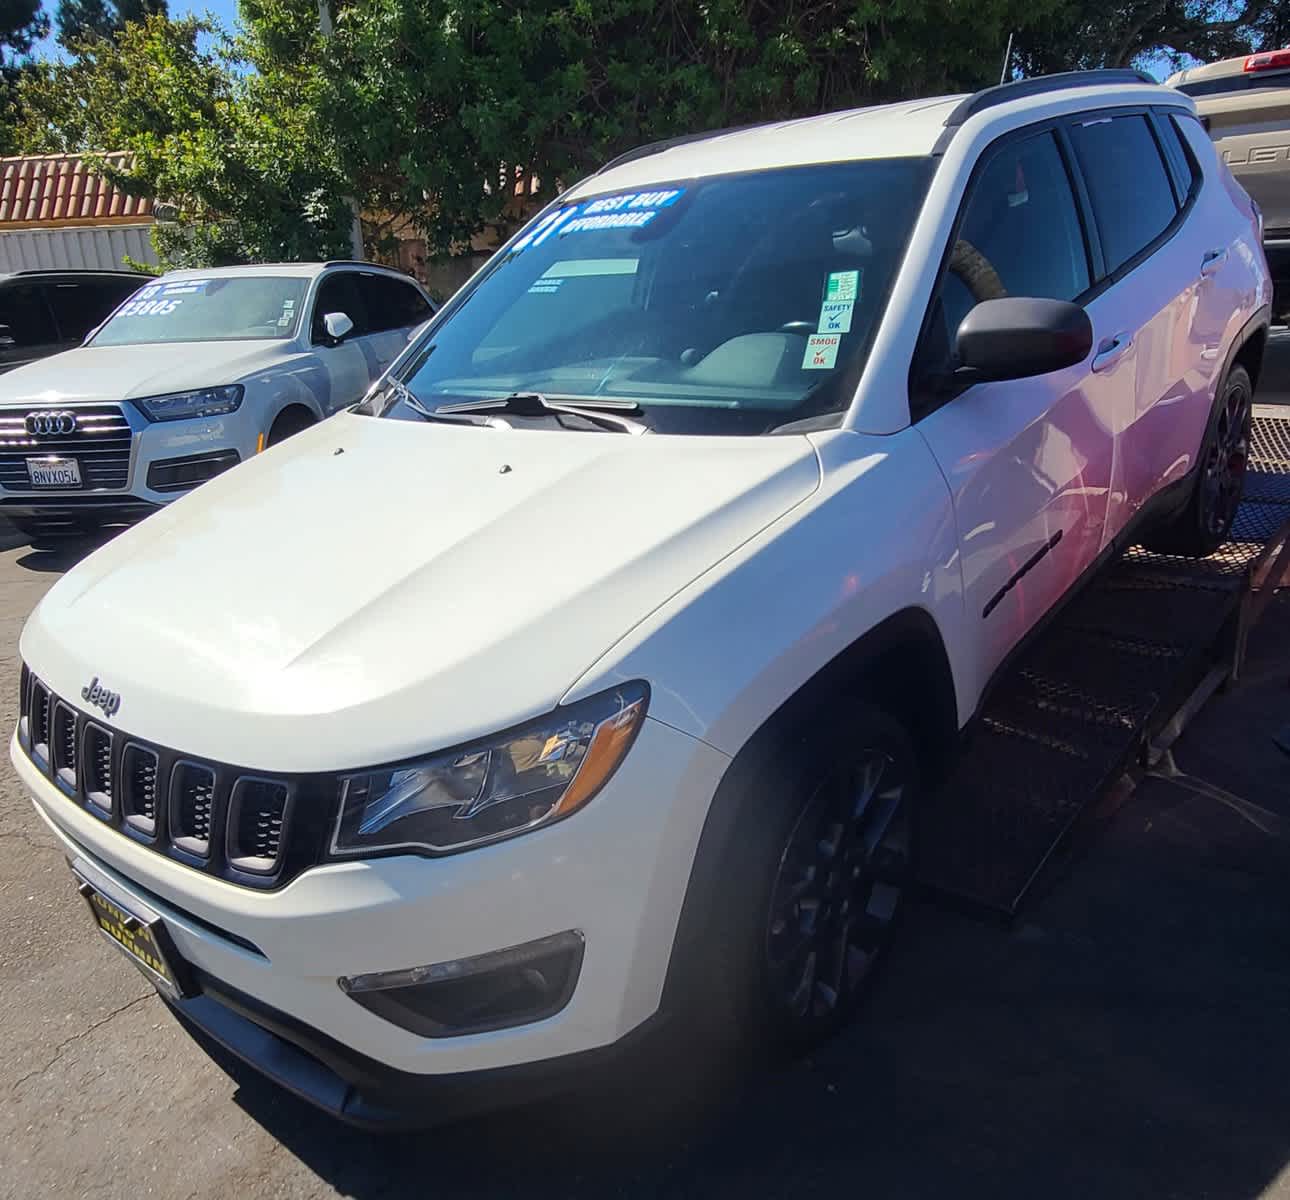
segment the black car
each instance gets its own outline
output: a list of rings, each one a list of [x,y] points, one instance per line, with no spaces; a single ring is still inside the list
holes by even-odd
[[[87,333],[105,319],[115,307],[152,277],[142,273],[124,270],[33,270],[0,275],[0,373],[79,345]]]

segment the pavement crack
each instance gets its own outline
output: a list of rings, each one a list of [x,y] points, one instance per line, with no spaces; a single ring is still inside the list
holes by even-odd
[[[152,998],[153,992],[148,992],[133,999],[112,1010],[101,1018],[66,1038],[56,1046],[52,1055],[44,1065],[23,1074],[13,1084],[10,1090],[15,1092],[30,1080],[43,1075],[55,1066],[69,1048],[75,1043],[83,1039],[125,1012],[139,1004]]]

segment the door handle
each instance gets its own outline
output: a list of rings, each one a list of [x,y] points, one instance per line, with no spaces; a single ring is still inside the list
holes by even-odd
[[[1228,248],[1224,247],[1207,251],[1203,257],[1201,268],[1201,275],[1207,277],[1212,275],[1216,272],[1226,263],[1229,253]]]
[[[1094,372],[1098,372],[1108,369],[1121,359],[1132,346],[1133,342],[1132,334],[1126,331],[1117,334],[1101,343],[1092,361],[1091,367]]]

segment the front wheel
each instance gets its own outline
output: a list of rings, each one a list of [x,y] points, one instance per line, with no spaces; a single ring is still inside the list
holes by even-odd
[[[1156,552],[1191,557],[1203,557],[1212,553],[1227,540],[1241,501],[1252,436],[1252,384],[1245,367],[1234,365],[1221,385],[1199,455],[1199,471],[1185,506],[1169,523],[1154,531],[1143,540],[1147,548]]]
[[[720,1018],[738,1042],[799,1050],[816,1045],[840,1029],[852,1015],[891,941],[904,897],[912,883],[916,842],[917,763],[910,739],[898,722],[866,703],[852,707],[826,731],[805,734],[770,765],[747,802],[723,877],[727,882],[710,947],[713,994],[725,996],[726,1013]]]
[[[267,446],[275,446],[316,423],[313,415],[306,410],[298,407],[292,407],[281,412],[274,421],[267,439]]]

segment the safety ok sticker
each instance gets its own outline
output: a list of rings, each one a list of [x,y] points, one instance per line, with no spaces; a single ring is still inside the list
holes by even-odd
[[[802,364],[802,369],[832,369],[835,365],[841,341],[840,335],[817,334],[809,336],[805,355]]]
[[[826,301],[822,304],[817,325],[818,332],[835,333],[850,333],[854,304],[853,300]]]

